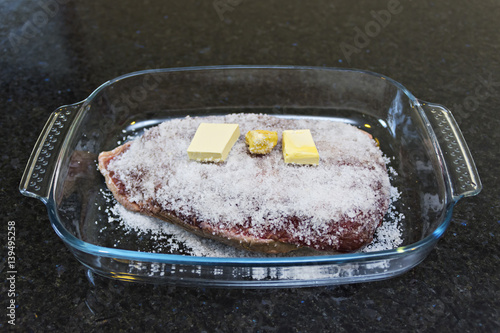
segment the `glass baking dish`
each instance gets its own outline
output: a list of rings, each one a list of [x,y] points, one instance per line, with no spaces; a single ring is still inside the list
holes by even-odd
[[[402,85],[385,76],[365,71],[332,68],[276,66],[218,66],[146,70],[121,76],[103,84],[85,100],[75,104],[60,107],[51,114],[35,146],[19,186],[22,194],[39,199],[46,204],[52,227],[79,261],[92,272],[119,280],[186,285],[251,288],[296,287],[342,284],[386,279],[406,272],[424,259],[448,227],[454,206],[461,198],[478,194],[482,186],[469,150],[450,111],[443,106],[418,100]],[[173,252],[159,253],[145,236],[132,235],[107,225],[110,202],[105,199],[106,185],[96,166],[99,152],[109,150],[148,127],[176,117],[216,115],[230,113],[265,113],[281,117],[314,117],[350,123],[372,134],[379,142],[395,173],[392,181],[401,193],[395,205],[404,218],[399,222],[403,240],[401,246],[390,250],[336,254],[295,256],[213,257],[185,255]]]

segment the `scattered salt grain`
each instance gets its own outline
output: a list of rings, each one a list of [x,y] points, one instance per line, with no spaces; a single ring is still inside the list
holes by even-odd
[[[161,126],[146,131],[144,135],[148,140],[135,140],[127,155],[117,159],[110,166],[121,173],[130,175],[139,173],[144,180],[140,189],[132,182],[125,185],[138,190],[130,193],[130,200],[140,201],[159,194],[165,208],[182,211],[187,206],[194,207],[202,220],[243,220],[249,216],[255,221],[278,220],[283,211],[292,216],[313,216],[310,220],[316,226],[309,231],[316,234],[326,227],[324,221],[339,217],[343,214],[353,214],[352,207],[362,210],[374,209],[374,194],[367,185],[360,190],[353,189],[353,184],[370,184],[382,180],[360,167],[355,169],[338,167],[332,169],[329,165],[340,158],[354,165],[361,165],[364,161],[376,159],[387,165],[391,160],[380,155],[378,150],[359,149],[359,145],[337,139],[341,136],[354,136],[360,141],[366,138],[357,129],[349,125],[326,121],[300,120],[289,121],[289,128],[314,128],[314,136],[321,158],[319,167],[290,168],[281,162],[281,148],[276,149],[265,159],[252,158],[247,155],[244,140],[239,140],[235,145],[224,167],[231,172],[223,171],[218,165],[197,163],[186,158],[186,149],[197,123],[208,119],[186,118],[192,121],[187,122],[180,119],[169,121],[167,133]],[[185,253],[195,256],[224,257],[265,256],[234,248],[209,239],[201,238],[179,227],[155,218],[128,211],[117,203],[110,207],[110,213],[118,218],[110,218],[110,223],[119,223],[125,231],[140,234],[150,233],[159,243],[151,252],[161,252],[175,250],[181,244],[187,249]],[[404,216],[396,211],[393,203],[401,197],[398,189],[389,185],[388,189],[391,199],[391,204],[381,227],[377,229],[373,242],[360,251],[368,252],[392,249],[402,244],[400,223]],[[274,117],[259,115],[249,115],[240,125],[243,134],[250,129],[274,129]],[[175,193],[177,200],[172,200],[170,190],[160,191],[154,186],[159,180],[168,181],[170,185],[180,189]],[[251,205],[244,206],[230,203],[241,202],[241,195],[246,189],[260,187],[260,192],[247,194],[243,202],[258,201],[257,210]],[[343,197],[331,192],[332,186],[351,189],[342,192]],[[163,149],[148,149],[148,158],[138,157],[150,144]],[[238,123],[240,119],[230,114],[225,121]],[[388,165],[387,169],[392,176],[398,175],[394,169]],[[280,200],[281,211],[276,210],[277,196]],[[280,177],[272,177],[266,173],[278,173]],[[150,174],[141,173],[146,169],[153,170]],[[325,179],[320,185],[314,179]],[[302,230],[304,239],[310,234]],[[314,184],[313,189],[302,184]],[[279,188],[291,189],[284,193]],[[241,180],[235,184],[234,176]],[[172,160],[179,164],[174,167]],[[165,158],[166,154],[175,158]],[[248,167],[241,169],[242,163]],[[226,200],[220,200],[222,194]]]

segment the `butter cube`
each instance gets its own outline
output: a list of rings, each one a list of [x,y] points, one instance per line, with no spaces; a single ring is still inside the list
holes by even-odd
[[[189,159],[204,162],[218,162],[225,161],[231,149],[239,137],[240,133],[238,124],[203,123],[201,123],[198,128],[187,150]]]
[[[266,154],[272,151],[272,149],[276,146],[278,139],[278,133],[273,131],[261,130],[252,130],[247,133],[245,137],[249,150],[253,154]]]
[[[287,130],[283,131],[283,140],[282,138],[283,154],[285,163],[308,164],[319,165],[319,154],[316,147],[309,129],[305,129],[303,130]]]

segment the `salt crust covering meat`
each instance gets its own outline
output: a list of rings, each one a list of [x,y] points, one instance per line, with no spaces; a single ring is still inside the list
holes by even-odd
[[[140,137],[99,156],[99,169],[106,179],[106,184],[116,198],[125,208],[172,222],[198,235],[215,239],[231,245],[254,251],[268,253],[285,253],[301,247],[309,247],[319,250],[345,252],[357,250],[371,241],[387,210],[390,198],[390,184],[383,156],[373,140],[364,132],[351,125],[327,120],[287,119],[259,114],[234,114],[226,116],[190,117],[170,120],[148,130]],[[242,135],[232,149],[226,162],[217,164],[196,162],[188,159],[186,150],[200,122],[239,123]],[[285,129],[310,129],[320,155],[319,166],[288,165],[283,162],[280,132]],[[250,155],[243,136],[252,129],[277,130],[280,136],[278,144],[271,153],[261,156]]]

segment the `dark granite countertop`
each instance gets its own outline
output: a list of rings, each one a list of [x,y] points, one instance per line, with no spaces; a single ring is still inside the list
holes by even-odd
[[[222,1],[128,1],[15,0],[0,2],[0,104],[2,108],[0,146],[0,200],[2,215],[0,238],[1,249],[0,330],[16,328],[22,331],[178,331],[221,332],[360,332],[364,331],[431,332],[500,332],[500,270],[499,249],[500,221],[500,133],[499,129],[500,81],[500,2],[492,0],[478,2],[460,1]],[[448,106],[453,111],[476,162],[484,187],[478,196],[461,200],[455,209],[450,227],[437,246],[423,262],[407,273],[389,280],[362,284],[298,289],[256,290],[203,289],[133,284],[96,277],[95,286],[90,284],[82,267],[51,228],[46,209],[40,201],[19,195],[18,186],[30,153],[45,122],[56,107],[82,100],[103,82],[122,74],[142,69],[228,64],[260,64],[303,65],[366,69],[384,74],[402,83],[419,98]],[[15,297],[10,296],[11,283],[8,264],[8,221],[15,221]],[[14,327],[8,323],[12,298],[16,303]]]

